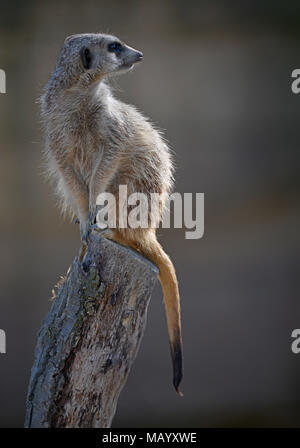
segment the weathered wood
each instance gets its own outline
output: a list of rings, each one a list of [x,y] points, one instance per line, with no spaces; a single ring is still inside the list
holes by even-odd
[[[136,355],[145,329],[147,309],[151,294],[157,278],[157,270],[155,266],[135,252],[103,238],[94,231],[83,264],[77,256],[73,262],[65,279],[59,287],[51,308],[39,331],[34,364],[32,369],[27,398],[25,427],[110,427],[116,408],[118,397],[124,385]]]

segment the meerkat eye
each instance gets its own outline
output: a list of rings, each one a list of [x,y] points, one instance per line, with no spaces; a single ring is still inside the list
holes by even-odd
[[[116,54],[120,54],[123,49],[123,47],[121,43],[119,42],[113,42],[108,45],[108,51],[110,52],[114,52]]]
[[[92,57],[90,50],[86,47],[83,47],[81,51],[81,57],[83,65],[85,69],[89,69],[91,67]]]

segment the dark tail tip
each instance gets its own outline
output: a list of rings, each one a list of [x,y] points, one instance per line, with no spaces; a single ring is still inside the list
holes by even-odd
[[[184,395],[179,389],[178,387],[176,390],[177,394],[181,397],[184,397]]]
[[[179,335],[171,346],[171,352],[173,367],[173,384],[175,389],[179,396],[183,396],[182,392],[180,391],[179,386],[182,380],[183,376],[183,364],[182,343],[181,338]]]

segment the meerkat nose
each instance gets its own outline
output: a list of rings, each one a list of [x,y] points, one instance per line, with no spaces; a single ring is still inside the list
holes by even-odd
[[[137,59],[138,61],[142,60],[143,56],[143,53],[142,52],[138,52],[137,55]]]

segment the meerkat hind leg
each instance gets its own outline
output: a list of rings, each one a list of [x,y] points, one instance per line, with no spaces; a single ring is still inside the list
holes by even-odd
[[[132,248],[134,250],[140,253],[139,246],[136,241],[131,238],[126,237],[126,232],[125,235],[116,229],[107,228],[99,231],[99,228],[98,230],[101,235],[102,236],[123,246]]]
[[[101,229],[103,230],[98,229],[100,235],[108,239],[123,245],[128,245],[125,240],[115,229],[107,228],[105,229]]]

